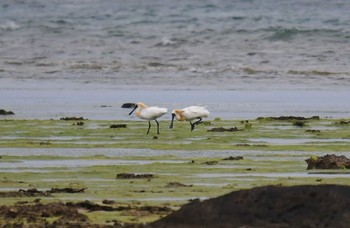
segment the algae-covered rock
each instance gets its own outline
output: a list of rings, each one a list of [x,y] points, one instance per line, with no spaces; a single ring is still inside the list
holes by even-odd
[[[328,154],[322,157],[309,157],[311,158],[304,160],[306,161],[308,165],[307,169],[341,169],[350,168],[350,159],[342,155],[340,156],[334,155],[328,155]]]

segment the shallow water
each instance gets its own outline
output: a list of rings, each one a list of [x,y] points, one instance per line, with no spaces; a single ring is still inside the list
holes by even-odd
[[[345,118],[349,117],[350,109],[350,103],[347,101],[350,96],[350,90],[346,89],[342,90],[325,90],[315,91],[295,90],[287,91],[279,90],[261,91],[251,90],[247,91],[197,90],[164,90],[160,88],[153,90],[129,90],[125,89],[121,90],[91,90],[82,90],[78,89],[68,90],[53,89],[49,90],[42,90],[39,88],[34,90],[33,89],[5,89],[0,90],[0,95],[2,98],[2,107],[13,110],[17,115],[11,116],[0,116],[0,118],[33,119],[56,119],[69,116],[83,117],[88,119],[109,120],[138,119],[129,115],[130,109],[122,109],[121,105],[126,102],[132,102],[143,101],[147,104],[168,108],[169,113],[160,119],[171,119],[170,109],[181,108],[193,105],[202,105],[207,107],[211,113],[209,119],[213,119],[218,117],[224,119],[247,119],[256,118],[262,116],[271,116],[292,115],[309,117],[316,115],[323,117]],[[111,107],[100,107],[106,105]]]
[[[128,165],[142,165],[151,164],[156,162],[163,163],[181,163],[184,161],[168,160],[158,160],[154,161],[144,160],[115,160],[111,159],[105,160],[86,160],[82,159],[76,160],[71,160],[63,159],[61,160],[18,160],[15,162],[1,162],[0,170],[5,171],[8,169],[18,168],[20,169],[27,168],[31,169],[36,168],[76,168],[93,166],[97,166]]]
[[[242,180],[241,178],[253,177],[280,178],[298,178],[305,177],[326,178],[350,178],[350,173],[336,174],[325,174],[319,173],[315,174],[309,173],[307,171],[303,172],[299,172],[277,173],[273,172],[269,173],[242,173],[235,174],[229,173],[206,173],[196,174],[195,176],[199,178],[223,178],[231,180]],[[309,175],[312,174],[312,176]]]
[[[265,156],[269,156],[274,159],[296,158],[300,157],[300,159],[316,154],[315,152],[299,151],[273,151],[235,150],[193,150],[189,151],[183,150],[163,150],[141,149],[104,148],[98,148],[94,149],[84,148],[16,148],[0,148],[0,155],[15,156],[66,156],[71,157],[94,156],[104,155],[110,157],[135,157],[139,156],[143,157],[162,156],[173,156],[181,158],[207,158],[218,157],[241,156],[248,157],[252,159],[264,159]],[[350,157],[350,152],[335,152],[339,155]],[[317,155],[322,156],[330,153],[328,152],[317,152]]]
[[[318,144],[322,143],[333,144],[346,143],[350,142],[350,139],[325,139],[305,138],[292,138],[288,139],[278,138],[256,138],[252,139],[249,139],[249,141],[256,143],[264,143],[282,145],[286,145],[305,144],[318,143]]]

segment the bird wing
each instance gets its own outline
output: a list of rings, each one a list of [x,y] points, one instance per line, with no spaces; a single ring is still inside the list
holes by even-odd
[[[183,111],[184,111],[183,115],[184,115],[186,119],[190,120],[198,118],[208,117],[209,113],[210,114],[208,110],[204,107],[200,106],[189,106],[191,107],[184,108]]]
[[[167,113],[167,109],[165,108],[153,107],[149,107],[144,109],[143,109],[140,114],[140,118],[148,120],[153,120],[158,118],[162,116],[166,113]]]
[[[199,106],[190,106],[182,109],[183,111],[187,111],[196,110],[205,109],[205,107]]]

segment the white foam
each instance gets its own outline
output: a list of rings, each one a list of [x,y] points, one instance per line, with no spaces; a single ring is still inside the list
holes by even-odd
[[[6,30],[10,31],[15,30],[20,28],[20,27],[16,22],[12,21],[7,21],[5,22],[0,24],[0,29],[2,30]]]

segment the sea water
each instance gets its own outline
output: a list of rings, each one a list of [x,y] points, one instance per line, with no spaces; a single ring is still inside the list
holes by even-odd
[[[135,0],[1,0],[0,5],[0,108],[14,111],[16,115],[10,118],[32,118],[43,119],[77,115],[92,119],[129,119],[128,110],[120,109],[121,103],[142,101],[147,104],[175,108],[181,108],[191,105],[204,105],[210,110],[212,118],[219,117],[226,119],[246,119],[269,115],[291,115],[331,117],[340,118],[350,116],[350,101],[350,5],[348,0],[314,0],[310,1],[298,0],[177,0],[147,1]]]

